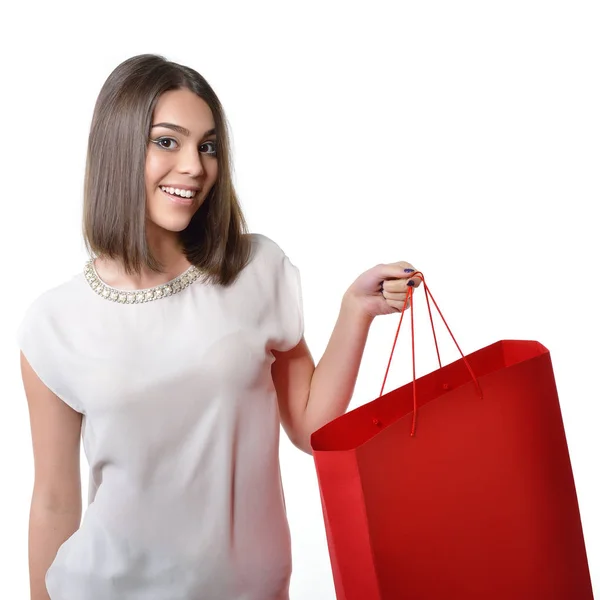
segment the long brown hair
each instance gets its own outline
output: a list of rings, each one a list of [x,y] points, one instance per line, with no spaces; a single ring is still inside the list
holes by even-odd
[[[195,93],[209,105],[214,119],[217,139],[218,177],[209,194],[188,225],[179,235],[187,259],[201,270],[206,280],[224,285],[233,282],[249,260],[251,248],[246,221],[233,185],[228,124],[220,101],[207,81],[193,69],[167,60],[160,55],[142,54],[125,60],[111,73],[100,91],[95,107],[89,136],[84,186],[83,235],[88,253],[119,260],[128,274],[139,273],[143,265],[159,273],[162,267],[151,252],[146,239],[146,207],[145,162],[154,108],[161,94],[170,90],[186,88]]]

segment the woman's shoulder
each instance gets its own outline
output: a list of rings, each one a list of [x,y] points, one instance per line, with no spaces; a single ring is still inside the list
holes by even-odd
[[[295,271],[296,267],[292,264],[287,254],[279,243],[267,235],[260,233],[252,233],[247,235],[249,235],[252,247],[251,258],[245,270],[245,276],[241,281],[251,282],[250,285],[258,284],[262,289],[266,290],[270,286],[279,285],[283,279],[288,277],[290,271]]]
[[[69,313],[74,303],[77,304],[81,302],[81,292],[84,288],[84,276],[83,272],[73,275],[68,279],[54,285],[40,292],[27,303],[26,316],[49,316],[53,315],[58,316],[62,313]]]
[[[250,233],[248,236],[251,242],[253,250],[253,254],[257,256],[261,255],[266,257],[279,258],[285,256],[285,252],[279,244],[271,238],[264,234],[260,233]]]

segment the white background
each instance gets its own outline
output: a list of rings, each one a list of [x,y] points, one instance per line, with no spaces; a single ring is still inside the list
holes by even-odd
[[[538,339],[551,350],[596,594],[600,591],[599,383],[598,222],[600,135],[600,12],[597,2],[533,0],[428,2],[254,2],[183,2],[21,3],[2,8],[1,151],[2,186],[0,354],[2,409],[0,420],[0,471],[2,479],[0,522],[0,598],[28,598],[27,527],[33,473],[28,413],[20,379],[15,332],[26,306],[39,294],[79,272],[85,259],[80,230],[83,173],[88,130],[96,96],[110,71],[131,55],[152,52],[193,67],[208,79],[224,105],[233,134],[236,185],[252,230],[264,233],[279,243],[302,272],[307,340],[316,360],[323,354],[344,291],[361,272],[378,263],[408,260],[425,272],[431,288],[464,351],[470,352],[501,339]],[[292,600],[330,600],[334,595],[313,459],[282,441],[282,467],[293,540]],[[372,327],[351,408],[377,397],[398,320],[393,316],[378,318]],[[400,343],[388,389],[408,381],[410,357],[406,343]],[[432,367],[428,332],[417,333],[420,375]],[[446,362],[458,357],[447,345]]]

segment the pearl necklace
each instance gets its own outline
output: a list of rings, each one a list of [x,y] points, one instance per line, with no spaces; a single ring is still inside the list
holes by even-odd
[[[183,290],[196,280],[199,276],[200,272],[198,268],[192,265],[183,273],[174,279],[164,284],[150,288],[138,290],[120,290],[104,283],[97,274],[92,258],[86,264],[84,270],[84,274],[88,283],[93,290],[104,299],[123,304],[134,304],[143,303],[167,297],[177,293]]]

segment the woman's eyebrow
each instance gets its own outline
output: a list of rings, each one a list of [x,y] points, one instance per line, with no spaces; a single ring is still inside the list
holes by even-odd
[[[175,124],[163,122],[164,123],[159,123],[152,125],[152,128],[158,127],[162,127],[174,130],[186,136],[190,136],[190,131],[186,128]],[[208,136],[216,133],[216,129],[214,128],[209,130],[205,133],[203,137],[207,137]]]

